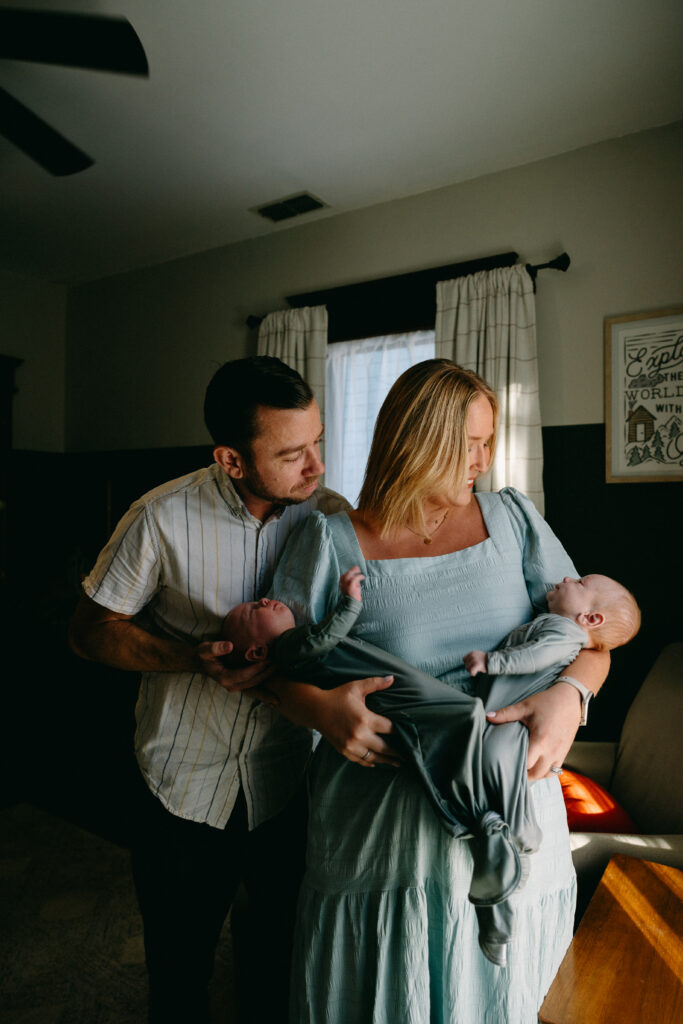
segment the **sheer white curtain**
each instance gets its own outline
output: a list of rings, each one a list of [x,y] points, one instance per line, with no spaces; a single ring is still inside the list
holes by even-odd
[[[532,280],[523,266],[486,271],[437,284],[436,357],[449,358],[482,376],[496,392],[500,406],[500,414],[497,453],[491,470],[477,482],[477,490],[498,490],[505,486],[513,486],[527,494],[540,512],[544,512],[542,443],[535,328],[535,305]]]
[[[277,357],[297,371],[310,386],[320,409],[321,418],[325,423],[325,383],[328,316],[326,306],[315,306],[272,312],[264,317],[258,332],[257,354]],[[324,457],[324,450],[321,444],[321,457]]]
[[[380,407],[390,388],[399,375],[411,365],[434,356],[434,331],[415,332],[332,344],[328,348],[326,406],[326,484],[355,504],[361,487],[375,421]]]

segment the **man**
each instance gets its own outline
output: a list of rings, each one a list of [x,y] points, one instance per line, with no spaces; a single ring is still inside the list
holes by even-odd
[[[250,1021],[285,1022],[291,922],[303,860],[304,816],[301,780],[312,745],[308,726],[318,728],[341,752],[373,750],[376,761],[393,761],[383,736],[392,724],[365,708],[364,694],[390,684],[386,679],[363,680],[327,694],[300,699],[296,688],[279,688],[280,700],[256,687],[268,678],[269,668],[226,669],[220,659],[233,645],[217,641],[224,616],[232,606],[265,594],[278,558],[293,527],[314,509],[332,512],[347,505],[341,497],[317,486],[324,468],[318,451],[323,429],[312,391],[297,373],[275,358],[255,357],[225,363],[210,382],[205,399],[205,421],[215,444],[213,465],[155,489],[130,506],[83,585],[84,593],[70,626],[70,644],[81,657],[143,674],[136,714],[136,755],[146,785],[140,835],[133,851],[134,876],[143,919],[150,988],[150,1021],[208,1022],[208,985],[220,932],[238,886],[243,881],[249,894],[251,933],[240,999]],[[296,726],[255,696],[277,704]]]

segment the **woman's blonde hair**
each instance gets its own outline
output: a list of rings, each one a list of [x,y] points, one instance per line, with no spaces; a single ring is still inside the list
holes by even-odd
[[[498,418],[498,404],[495,393],[482,378],[447,359],[431,359],[419,363],[405,371],[393,385],[378,414],[363,484],[357,508],[377,522],[382,537],[397,527],[409,525],[426,534],[422,502],[427,496],[441,491],[456,492],[466,485],[468,466],[467,419],[471,403],[481,395],[487,398],[492,408],[494,425],[490,445],[491,459],[494,453]]]

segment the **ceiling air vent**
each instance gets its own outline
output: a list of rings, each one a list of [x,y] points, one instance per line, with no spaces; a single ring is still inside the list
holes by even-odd
[[[278,222],[323,208],[328,205],[308,193],[302,193],[297,195],[290,197],[258,207],[252,208],[251,211],[274,222]]]

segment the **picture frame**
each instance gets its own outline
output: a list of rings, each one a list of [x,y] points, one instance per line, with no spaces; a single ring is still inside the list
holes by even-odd
[[[611,483],[683,481],[683,306],[653,312],[627,314],[604,318],[606,467],[606,482]]]

